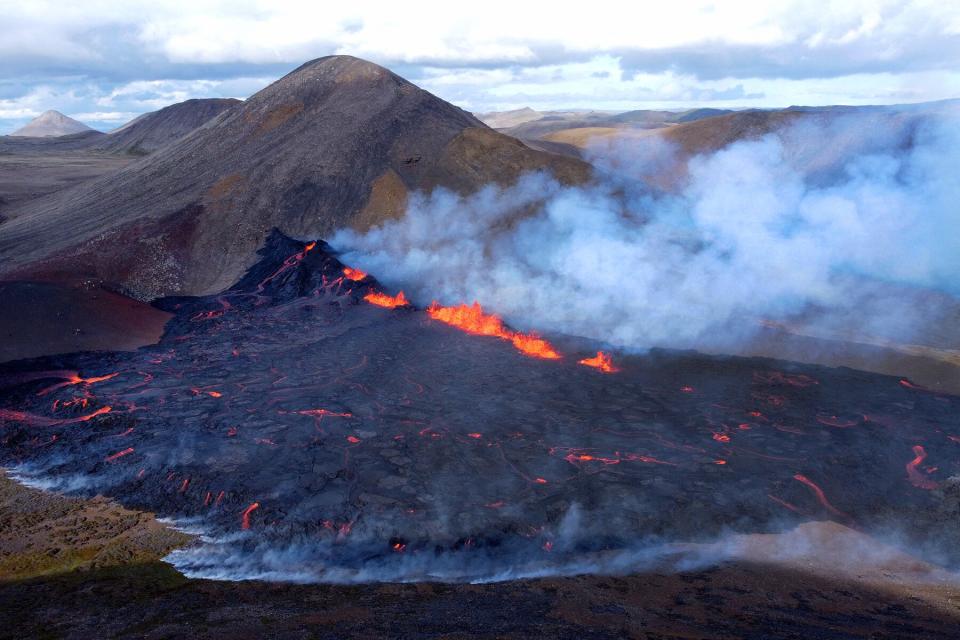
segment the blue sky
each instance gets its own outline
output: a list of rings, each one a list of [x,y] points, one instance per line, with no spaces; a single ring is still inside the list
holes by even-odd
[[[141,113],[193,97],[246,97],[308,59],[336,53],[357,55],[384,65],[442,97],[474,112],[530,106],[541,109],[578,108],[611,109],[713,107],[779,107],[794,104],[883,104],[960,97],[960,2],[849,1],[839,2],[709,2],[690,0],[627,3],[602,0],[572,4],[490,0],[483,3],[456,3],[421,0],[367,2],[149,1],[63,3],[0,0],[0,133],[9,132],[47,109],[56,109],[106,131]]]

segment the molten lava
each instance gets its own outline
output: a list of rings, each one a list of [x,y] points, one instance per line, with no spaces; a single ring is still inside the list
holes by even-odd
[[[832,505],[827,499],[822,489],[816,484],[804,475],[798,473],[793,478],[804,484],[813,492],[822,506],[830,512],[842,519],[846,521],[851,521],[850,516]]]
[[[410,305],[409,301],[407,300],[403,291],[400,291],[396,296],[392,296],[379,292],[371,292],[365,295],[364,300],[375,305],[387,308],[393,308]]]
[[[105,459],[106,462],[112,462],[122,457],[131,454],[136,450],[132,447],[128,447],[128,448],[108,456]]]
[[[602,351],[598,351],[596,356],[592,358],[586,358],[579,361],[579,364],[596,368],[605,373],[612,373],[620,370],[614,366],[610,356]]]
[[[112,412],[112,407],[108,406],[104,406],[88,414],[72,418],[62,419],[56,419],[30,413],[12,410],[0,409],[0,420],[6,420],[28,424],[41,427],[62,425],[88,421],[100,415],[106,414]]]
[[[86,378],[80,376],[74,372],[68,372],[65,381],[39,391],[36,395],[42,396],[59,389],[68,386],[80,384],[88,385],[108,380],[114,378],[119,373],[113,373],[102,376],[98,376]]]
[[[471,305],[463,304],[451,307],[444,307],[434,300],[426,311],[430,317],[472,334],[497,337],[511,342],[516,349],[529,356],[545,359],[561,359],[560,355],[550,343],[535,334],[525,334],[507,329],[498,315],[484,313],[479,303],[475,302]]]
[[[242,529],[247,531],[250,527],[250,514],[261,506],[258,502],[254,502],[243,511],[242,516]],[[218,496],[218,503],[220,498]]]
[[[919,445],[915,445],[912,449],[915,457],[906,465],[906,470],[909,481],[916,487],[922,489],[931,490],[935,489],[939,486],[937,482],[933,481],[926,477],[919,471],[918,466],[923,463],[927,456],[926,452],[923,446]]]
[[[360,270],[351,268],[346,266],[343,269],[344,276],[348,279],[354,281],[358,281],[362,280],[367,277],[368,274]]]

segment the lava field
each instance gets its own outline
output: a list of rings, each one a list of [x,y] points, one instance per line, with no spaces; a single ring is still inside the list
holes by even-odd
[[[159,344],[131,352],[90,352],[0,365],[0,462],[29,483],[85,494],[101,493],[203,534],[196,546],[173,553],[172,562],[189,574],[233,578],[267,577],[304,581],[423,580],[483,580],[612,566],[625,571],[665,543],[714,540],[726,532],[768,532],[806,521],[830,519],[864,531],[897,531],[908,540],[923,540],[938,509],[943,482],[960,471],[960,398],[922,389],[902,378],[761,359],[709,357],[697,353],[657,351],[631,356],[587,351],[579,339],[518,333],[475,306],[417,308],[369,276],[342,264],[324,242],[298,243],[274,231],[256,263],[236,285],[216,296],[159,299],[154,305],[175,314]]]

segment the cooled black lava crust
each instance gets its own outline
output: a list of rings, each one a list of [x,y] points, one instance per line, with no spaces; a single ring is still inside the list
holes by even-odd
[[[415,578],[420,571],[460,578],[495,575],[522,560],[548,565],[585,554],[635,546],[642,540],[705,540],[726,531],[766,531],[804,520],[828,518],[870,530],[895,525],[919,539],[937,527],[944,480],[959,471],[960,399],[919,389],[905,381],[875,374],[758,359],[724,358],[661,351],[617,359],[621,372],[608,374],[576,363],[587,354],[560,337],[561,360],[540,360],[522,355],[507,341],[464,333],[411,306],[388,310],[363,302],[364,294],[381,288],[373,278],[350,281],[328,246],[321,242],[307,245],[274,233],[245,278],[218,296],[158,300],[157,306],[175,313],[160,344],[132,353],[82,353],[0,366],[0,463],[76,491],[112,495],[124,504],[196,524],[222,542],[219,550],[183,561],[211,574],[242,575],[289,571],[306,580],[345,570],[365,578]]]

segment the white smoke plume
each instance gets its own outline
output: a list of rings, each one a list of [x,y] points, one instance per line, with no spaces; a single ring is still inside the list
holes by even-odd
[[[587,337],[630,350],[652,347],[708,347],[754,330],[760,319],[780,321],[815,311],[820,324],[878,334],[896,330],[900,338],[915,338],[936,316],[936,309],[917,307],[912,296],[918,287],[960,294],[960,163],[960,120],[950,117],[927,118],[907,135],[863,130],[864,124],[851,117],[829,121],[805,121],[760,139],[737,142],[718,151],[689,159],[682,186],[668,191],[654,190],[639,178],[672,170],[676,151],[666,144],[628,138],[594,149],[595,182],[583,188],[564,187],[546,174],[527,175],[511,188],[490,187],[465,198],[443,190],[413,196],[405,216],[364,233],[341,231],[331,240],[345,262],[371,272],[388,286],[401,288],[420,305],[436,299],[446,304],[478,301],[516,326]],[[851,138],[860,141],[844,157],[845,145]]]

